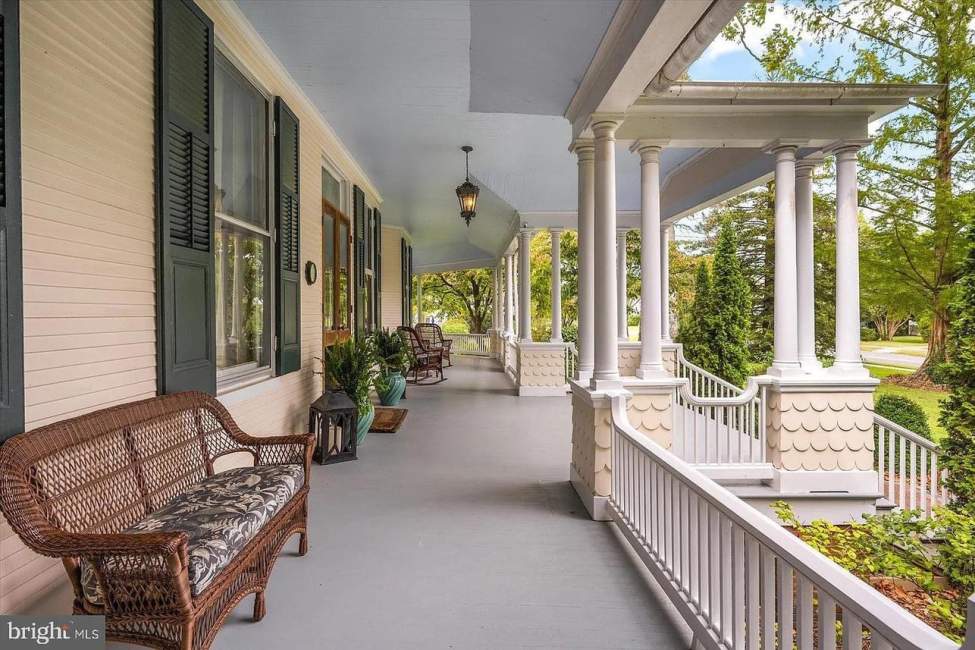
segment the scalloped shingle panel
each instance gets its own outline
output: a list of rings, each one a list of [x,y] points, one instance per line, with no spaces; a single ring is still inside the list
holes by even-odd
[[[782,470],[857,470],[868,471],[873,469],[874,438],[873,433],[873,392],[847,392],[843,393],[770,393],[768,403],[767,433],[770,461]]]

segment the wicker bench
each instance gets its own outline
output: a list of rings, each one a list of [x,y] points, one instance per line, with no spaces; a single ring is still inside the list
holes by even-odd
[[[185,650],[208,648],[227,615],[248,593],[255,593],[254,620],[260,620],[265,612],[264,591],[273,562],[287,539],[300,532],[299,554],[307,552],[307,481],[314,444],[313,435],[299,435],[259,438],[242,433],[220,402],[203,393],[179,393],[106,409],[17,435],[0,447],[0,508],[15,532],[35,552],[62,559],[74,591],[74,614],[105,614],[108,639],[161,648]],[[253,459],[253,465],[215,473],[214,463],[219,457],[242,452]]]

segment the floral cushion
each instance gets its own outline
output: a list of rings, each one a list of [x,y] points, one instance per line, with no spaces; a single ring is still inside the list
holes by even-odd
[[[207,587],[268,521],[272,519],[298,491],[304,483],[304,469],[298,465],[271,465],[233,469],[216,474],[194,485],[164,506],[130,527],[125,532],[184,531],[188,534],[189,578],[192,593],[195,597]],[[82,586],[85,596],[93,603],[100,604],[102,600],[92,564],[84,559],[81,563]]]

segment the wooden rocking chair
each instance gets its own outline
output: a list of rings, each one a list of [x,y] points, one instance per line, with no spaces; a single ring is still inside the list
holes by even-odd
[[[437,381],[431,383],[438,383],[445,380],[443,372],[443,349],[432,349],[426,346],[420,336],[414,328],[401,326],[397,330],[409,349],[411,362],[407,377],[408,382],[410,371],[413,375],[412,383],[418,384],[422,381],[419,376],[422,371],[424,380],[430,377],[431,370],[438,375]]]
[[[432,323],[418,323],[415,328],[424,344],[430,350],[442,349],[444,358],[447,367],[452,366],[451,353],[452,339],[445,339],[441,328],[438,324]]]

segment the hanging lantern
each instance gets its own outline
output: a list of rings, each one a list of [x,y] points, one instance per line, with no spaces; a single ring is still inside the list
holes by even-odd
[[[455,189],[460,205],[460,214],[469,228],[470,221],[476,216],[476,204],[479,191],[479,187],[469,181],[469,153],[473,150],[472,146],[466,145],[460,148],[465,152],[465,162],[466,174],[465,181]]]

